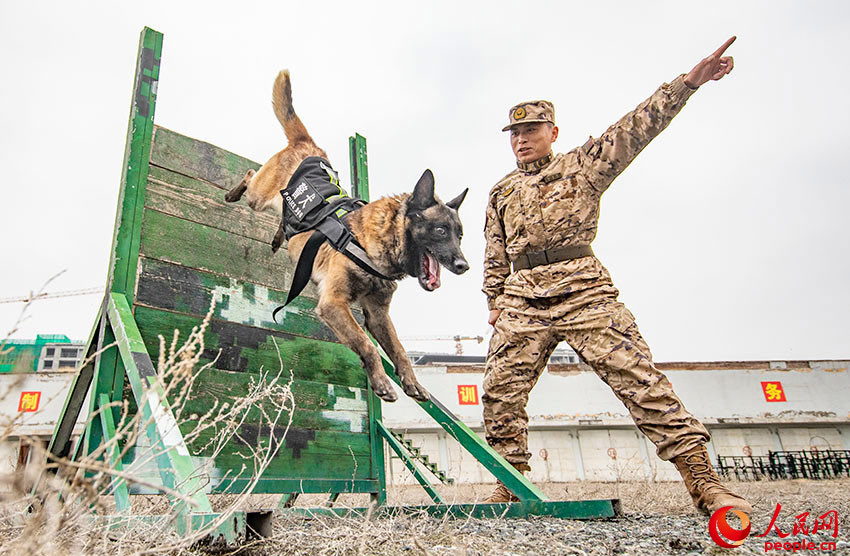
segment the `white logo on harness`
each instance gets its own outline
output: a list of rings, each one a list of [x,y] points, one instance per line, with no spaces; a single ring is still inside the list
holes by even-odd
[[[306,181],[302,181],[299,185],[294,188],[291,193],[287,188],[283,192],[283,196],[289,209],[298,221],[302,221],[309,213],[322,204],[323,199],[316,189]]]

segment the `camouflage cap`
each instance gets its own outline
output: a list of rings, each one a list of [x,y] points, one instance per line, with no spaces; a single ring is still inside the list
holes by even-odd
[[[509,124],[504,127],[502,131],[507,131],[515,125],[523,123],[542,122],[555,123],[554,114],[554,106],[551,102],[542,100],[536,101],[529,101],[521,103],[512,107],[509,112]]]

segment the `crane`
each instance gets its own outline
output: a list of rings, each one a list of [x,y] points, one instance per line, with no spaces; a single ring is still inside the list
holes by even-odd
[[[408,337],[400,338],[404,341],[454,341],[457,355],[463,355],[463,349],[462,342],[465,341],[474,340],[479,344],[484,341],[484,336],[471,336],[455,335],[453,336],[432,336]]]
[[[7,303],[26,303],[38,300],[54,298],[76,296],[102,294],[105,290],[101,287],[91,288],[74,290],[70,290],[48,293],[35,293],[31,292],[26,296],[22,296],[6,298],[0,298],[0,304]]]

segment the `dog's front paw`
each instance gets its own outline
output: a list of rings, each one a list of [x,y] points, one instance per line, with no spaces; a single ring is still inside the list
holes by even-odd
[[[380,377],[370,381],[373,392],[384,401],[389,402],[394,402],[399,399],[388,378],[384,376],[385,377]]]
[[[414,399],[421,402],[428,401],[430,400],[430,395],[427,391],[421,384],[414,380],[412,381],[406,381],[402,380],[402,387],[405,394]]]

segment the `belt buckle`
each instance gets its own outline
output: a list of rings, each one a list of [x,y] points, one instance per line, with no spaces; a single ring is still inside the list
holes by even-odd
[[[527,256],[530,267],[534,267],[543,265],[548,264],[549,260],[545,251],[536,252],[528,253]]]

